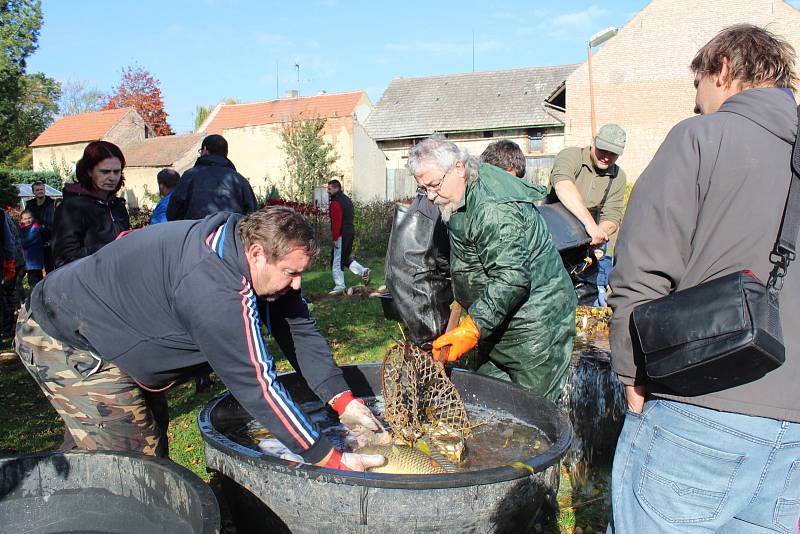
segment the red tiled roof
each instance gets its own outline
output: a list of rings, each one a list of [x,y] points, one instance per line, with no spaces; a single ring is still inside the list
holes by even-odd
[[[222,105],[205,129],[205,134],[221,134],[225,129],[285,122],[308,118],[320,118],[343,117],[352,115],[357,104],[365,94],[362,90],[353,92],[328,94],[308,97],[290,98],[244,104]]]
[[[190,134],[188,135],[175,135],[155,137],[136,142],[122,147],[126,162],[126,167],[155,167],[170,166],[191,150],[195,153],[203,137],[203,134]]]
[[[29,146],[34,147],[100,140],[131,108],[121,108],[116,109],[65,116],[55,122],[35,139]]]

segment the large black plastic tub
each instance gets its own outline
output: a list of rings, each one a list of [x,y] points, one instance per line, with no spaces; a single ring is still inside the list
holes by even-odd
[[[198,419],[205,446],[207,465],[223,476],[223,485],[238,528],[242,532],[290,532],[295,533],[364,532],[398,533],[423,532],[528,532],[548,488],[542,471],[558,462],[568,449],[573,434],[568,416],[549,401],[513,384],[455,369],[451,377],[468,404],[509,412],[542,430],[553,445],[545,452],[531,458],[519,458],[530,468],[505,466],[480,471],[431,476],[361,473],[324,469],[280,460],[233,442],[226,435],[251,419],[231,395],[225,394],[211,401],[201,412]],[[346,380],[357,396],[374,396],[380,393],[380,364],[343,366]],[[296,400],[302,402],[315,399],[302,380],[292,372],[280,378]]]
[[[219,507],[212,491],[201,479],[186,469],[169,461],[130,453],[97,452],[51,452],[15,457],[0,458],[0,524],[3,532],[23,532],[33,534],[76,533],[80,532],[130,534],[170,533],[205,534],[219,533],[220,527]]]

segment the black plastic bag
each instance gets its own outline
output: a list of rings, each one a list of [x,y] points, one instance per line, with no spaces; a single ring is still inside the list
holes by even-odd
[[[449,240],[446,227],[441,221],[438,208],[424,196],[418,196],[410,207],[396,204],[392,230],[386,255],[385,274],[386,285],[391,295],[394,310],[406,327],[409,341],[424,348],[429,348],[431,342],[445,331],[449,317],[453,297],[449,272]]]

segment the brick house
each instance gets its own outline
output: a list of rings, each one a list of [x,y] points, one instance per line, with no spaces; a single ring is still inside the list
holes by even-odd
[[[285,154],[282,148],[281,132],[285,124],[296,120],[324,118],[326,123],[322,131],[324,139],[333,146],[338,159],[334,166],[335,171],[341,174],[344,191],[361,201],[384,197],[385,157],[364,128],[364,123],[374,107],[364,91],[324,94],[307,97],[298,97],[293,94],[281,99],[242,104],[218,104],[197,131],[205,135],[219,133],[226,138],[229,148],[229,157],[240,173],[247,177],[257,195],[266,194],[272,184],[281,191],[287,179],[284,175]]]
[[[628,139],[626,150],[619,162],[626,172],[629,181],[635,181],[650,161],[668,132],[678,122],[693,115],[695,93],[689,65],[697,50],[723,28],[738,23],[750,23],[763,27],[788,40],[800,54],[800,11],[781,0],[712,0],[700,3],[690,0],[653,0],[592,56],[592,67],[597,125],[615,121],[627,131]],[[587,65],[585,62],[566,78],[566,104],[565,141],[568,146],[588,145],[591,139],[590,112]]]
[[[57,171],[65,178],[74,170],[76,162],[82,157],[83,151],[90,141],[105,140],[120,146],[125,154],[124,146],[152,136],[150,129],[140,115],[131,107],[65,116],[56,121],[43,132],[29,145],[32,149],[34,171]]]
[[[397,198],[411,194],[415,189],[404,168],[409,149],[421,139],[436,133],[442,134],[477,157],[492,141],[502,138],[513,140],[522,148],[528,161],[528,175],[532,181],[542,182],[546,180],[555,154],[563,148],[563,132],[564,80],[578,65],[528,68],[415,78],[396,78],[390,84],[367,121],[367,131],[375,139],[387,158],[387,189],[395,189],[393,196]]]

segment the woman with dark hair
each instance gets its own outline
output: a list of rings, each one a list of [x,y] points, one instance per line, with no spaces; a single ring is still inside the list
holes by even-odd
[[[86,146],[82,158],[76,163],[76,183],[67,184],[63,190],[63,200],[56,210],[55,215],[53,243],[53,254],[56,268],[86,256],[90,255],[115,239],[121,232],[130,228],[129,215],[126,208],[124,199],[115,195],[124,184],[123,169],[125,165],[125,159],[119,147],[107,141],[93,141]]]

